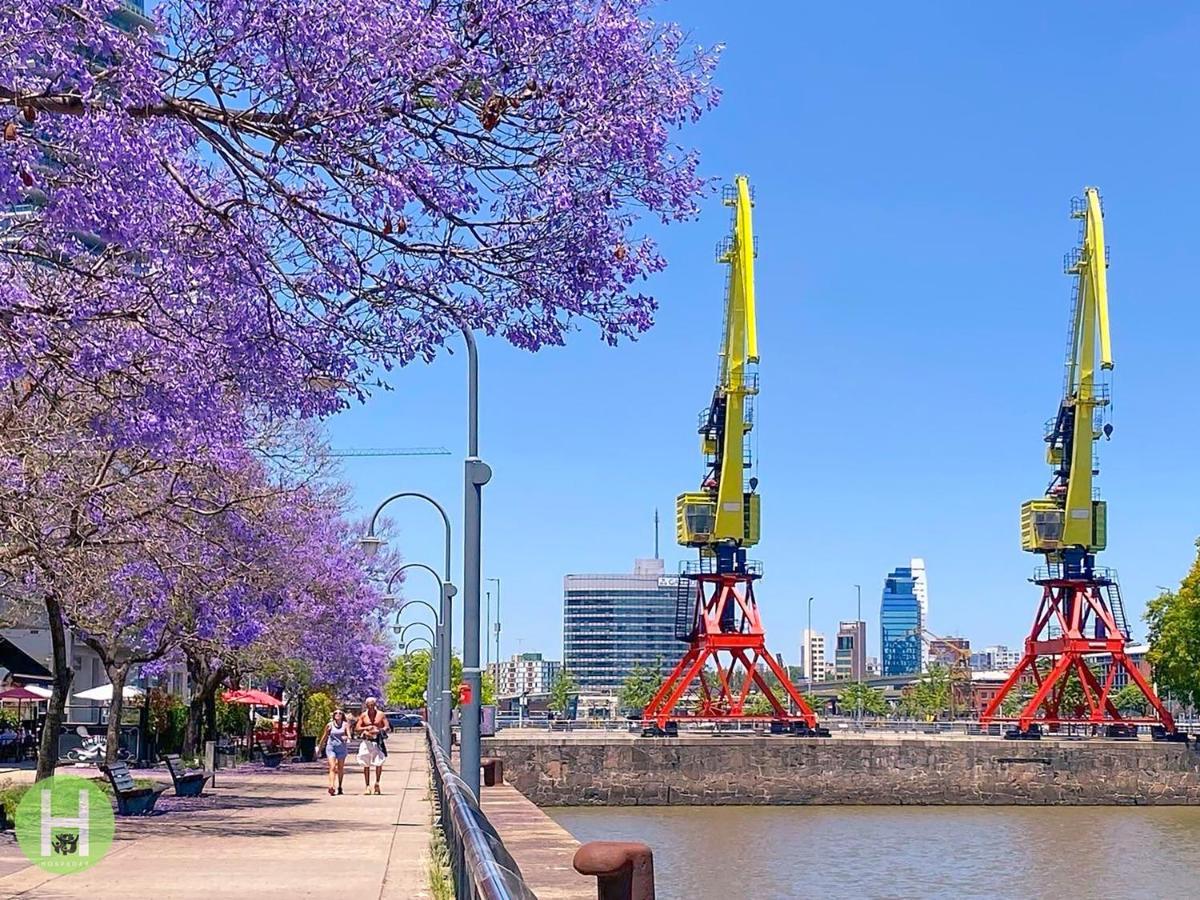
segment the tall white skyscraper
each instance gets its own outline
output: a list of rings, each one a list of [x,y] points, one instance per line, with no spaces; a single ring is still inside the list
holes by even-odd
[[[920,613],[920,629],[929,629],[928,608],[928,589],[925,563],[922,558],[911,558],[910,565],[914,582],[914,594],[918,601]],[[928,669],[930,660],[929,647],[922,634],[921,645],[921,665],[923,671]]]
[[[811,679],[815,682],[825,681],[825,635],[807,628],[803,630],[800,651],[800,665],[803,679]]]

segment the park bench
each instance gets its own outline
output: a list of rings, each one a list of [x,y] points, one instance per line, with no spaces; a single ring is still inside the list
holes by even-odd
[[[193,797],[200,796],[207,781],[212,775],[201,771],[188,771],[183,765],[181,758],[178,754],[164,754],[162,758],[171,776],[175,791],[175,795],[181,797]]]
[[[101,767],[111,783],[117,803],[117,814],[123,816],[151,814],[160,795],[165,791],[165,787],[147,787],[139,788],[135,784],[127,764],[123,762],[116,762],[111,765]]]

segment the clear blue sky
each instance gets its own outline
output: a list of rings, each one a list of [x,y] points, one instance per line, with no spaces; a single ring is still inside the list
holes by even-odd
[[[687,134],[711,175],[749,174],[757,192],[761,366],[758,433],[764,538],[754,554],[767,568],[758,592],[772,647],[794,662],[808,595],[815,596],[814,625],[827,632],[854,615],[854,583],[861,583],[870,654],[878,654],[878,603],[884,575],[916,554],[928,561],[932,628],[986,643],[1020,644],[1032,616],[1038,590],[1026,581],[1039,558],[1018,549],[1019,503],[1043,493],[1048,477],[1040,431],[1059,403],[1070,288],[1060,262],[1076,237],[1067,204],[1087,184],[1102,188],[1111,253],[1110,287],[1114,356],[1114,439],[1101,447],[1101,489],[1110,506],[1109,547],[1101,561],[1119,571],[1132,618],[1159,584],[1175,586],[1191,562],[1200,525],[1196,353],[1200,308],[1194,283],[1200,156],[1200,13],[1186,4],[1081,3],[1035,4],[745,4],[740,19],[722,2],[665,3],[663,14],[684,23],[699,42],[728,45],[717,77],[726,94],[720,108]],[[702,470],[694,424],[713,387],[724,281],[712,249],[728,228],[727,211],[714,199],[700,220],[660,234],[671,267],[652,284],[662,306],[656,328],[641,341],[610,350],[585,329],[566,348],[529,355],[492,341],[482,344],[482,454],[496,473],[485,493],[485,576],[503,579],[504,656],[523,648],[560,656],[562,576],[566,573],[628,571],[635,556],[652,556],[654,507],[661,509],[668,571],[685,555],[673,542],[673,498],[697,485]],[[336,446],[445,445],[453,457],[352,461],[345,467],[365,510],[390,490],[426,489],[444,500],[461,520],[465,358],[460,353],[398,373],[393,391],[333,420]],[[439,561],[437,521],[415,505],[398,509],[400,548],[410,560]],[[408,595],[428,598],[433,586],[414,576]]]

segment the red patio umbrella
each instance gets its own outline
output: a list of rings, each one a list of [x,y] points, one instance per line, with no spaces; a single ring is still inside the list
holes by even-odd
[[[283,701],[263,691],[255,689],[239,689],[226,691],[222,695],[222,700],[227,703],[280,707],[284,706]],[[276,741],[282,747],[282,721],[276,721]],[[253,716],[250,716],[249,731],[247,736],[248,748],[253,745]]]
[[[278,699],[263,691],[255,689],[228,690],[222,694],[222,700],[227,703],[234,703],[250,705],[258,705],[280,707],[285,705],[282,700]]]
[[[44,697],[27,689],[21,685],[16,685],[0,692],[0,701],[11,700],[20,702],[28,700],[39,701],[45,699]]]
[[[16,702],[18,707],[17,717],[19,722],[23,722],[22,711],[24,701],[41,701],[47,699],[40,695],[31,691],[20,685],[12,685],[14,686],[0,692],[0,703],[7,702]]]

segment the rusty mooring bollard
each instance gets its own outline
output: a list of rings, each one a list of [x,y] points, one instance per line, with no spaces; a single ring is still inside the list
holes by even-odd
[[[485,786],[493,786],[503,783],[503,760],[497,757],[486,757],[481,760]]]
[[[645,844],[636,842],[595,841],[582,845],[574,856],[573,865],[580,874],[597,877],[598,900],[654,900],[655,892],[652,849]]]

